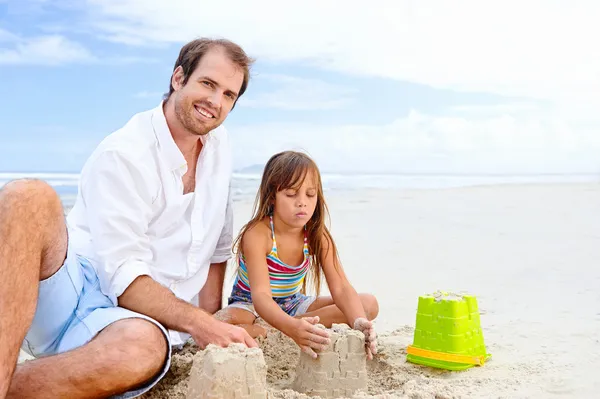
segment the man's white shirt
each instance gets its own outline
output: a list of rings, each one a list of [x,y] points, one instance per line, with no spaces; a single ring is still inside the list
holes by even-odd
[[[154,109],[134,115],[125,126],[105,138],[91,155],[82,170],[77,201],[67,217],[71,251],[90,260],[97,271],[102,291],[117,305],[117,299],[138,276],[148,275],[185,301],[198,305],[198,294],[206,282],[210,264],[223,262],[231,258],[233,223],[232,202],[230,192],[232,169],[231,151],[227,131],[221,126],[202,137],[203,147],[197,164],[195,192],[184,194],[182,177],[188,169],[185,159],[173,139],[167,125],[161,104]],[[170,331],[173,346],[183,343],[190,335]]]

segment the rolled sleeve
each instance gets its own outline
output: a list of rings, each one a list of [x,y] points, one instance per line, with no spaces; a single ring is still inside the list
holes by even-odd
[[[102,153],[91,162],[82,174],[81,194],[86,206],[86,214],[97,263],[97,270],[103,292],[108,295],[115,301],[138,276],[151,274],[149,264],[153,260],[147,230],[152,214],[151,210],[152,198],[152,185],[147,176],[130,161],[115,151],[108,151]]]
[[[233,230],[233,211],[231,193],[231,188],[229,189],[228,200],[225,215],[224,224],[215,250],[211,258],[211,263],[221,263],[229,260],[232,256]]]
[[[143,275],[151,276],[150,269],[146,263],[134,260],[132,261],[128,261],[124,263],[120,267],[116,269],[112,276],[111,283],[108,288],[111,294],[118,298],[136,278]],[[109,272],[106,277],[110,277]]]

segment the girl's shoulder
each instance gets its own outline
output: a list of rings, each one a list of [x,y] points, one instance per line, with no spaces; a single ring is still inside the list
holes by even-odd
[[[271,241],[272,237],[270,225],[268,217],[258,221],[252,225],[247,228],[243,235],[243,239],[244,245],[252,246],[256,246],[260,245],[260,247],[264,246],[270,250],[271,246]]]
[[[265,232],[270,234],[271,230],[270,225],[270,219],[267,217],[257,221],[250,225],[248,225],[246,230],[244,234],[247,235],[252,235],[261,234],[265,233]]]

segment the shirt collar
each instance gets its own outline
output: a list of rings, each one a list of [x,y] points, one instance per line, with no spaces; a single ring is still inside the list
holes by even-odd
[[[174,141],[166,121],[163,108],[164,101],[161,101],[160,105],[153,110],[151,123],[152,123],[159,145],[159,149],[165,157],[171,170],[185,169],[187,166],[186,160]]]

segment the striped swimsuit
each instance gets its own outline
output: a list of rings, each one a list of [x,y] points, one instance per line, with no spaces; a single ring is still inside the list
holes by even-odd
[[[305,312],[315,298],[306,296],[301,293],[302,286],[307,273],[310,267],[312,258],[308,249],[308,243],[306,227],[304,231],[304,238],[303,251],[304,257],[302,263],[297,266],[292,266],[288,265],[279,259],[273,221],[273,217],[270,215],[270,223],[272,239],[272,248],[266,258],[271,289],[273,299],[287,313],[293,316]],[[252,312],[258,317],[252,306],[248,274],[244,256],[241,255],[237,275],[229,301],[229,305],[233,307],[240,307]]]

